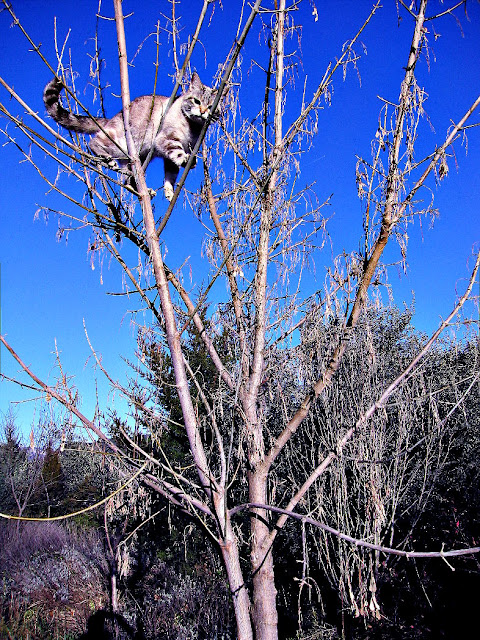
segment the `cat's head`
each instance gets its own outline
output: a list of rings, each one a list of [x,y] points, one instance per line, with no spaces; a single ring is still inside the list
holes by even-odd
[[[202,84],[198,75],[195,71],[192,75],[190,84],[188,88],[182,95],[182,111],[185,117],[191,122],[202,127],[204,123],[210,115],[213,104],[217,95],[217,91]],[[213,120],[218,119],[218,108],[213,116]]]

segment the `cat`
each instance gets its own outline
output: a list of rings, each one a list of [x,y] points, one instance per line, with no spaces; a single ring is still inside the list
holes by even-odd
[[[176,97],[164,118],[161,128],[157,131],[168,102],[170,98],[163,96],[144,95],[133,100],[130,106],[130,125],[132,136],[142,164],[152,150],[151,158],[161,156],[164,160],[164,192],[168,201],[172,200],[174,187],[180,168],[185,166],[196,143],[203,125],[209,116],[217,91],[202,84],[198,74],[194,71],[189,87],[180,95]],[[89,147],[92,153],[107,163],[112,169],[132,172],[129,166],[122,111],[112,118],[98,118],[94,120],[88,116],[77,115],[67,110],[60,104],[59,97],[64,84],[55,77],[44,89],[43,99],[48,114],[59,124],[68,130],[88,134],[95,134],[89,142]],[[211,119],[219,118],[216,112]],[[129,182],[134,186],[133,176]]]

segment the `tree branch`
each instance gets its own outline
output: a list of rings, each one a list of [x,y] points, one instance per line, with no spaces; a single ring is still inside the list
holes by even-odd
[[[130,98],[128,80],[128,67],[124,26],[121,0],[114,0],[115,13],[119,51],[120,76],[121,82],[124,124],[128,151],[132,159],[135,178],[139,193],[146,233],[146,237],[152,262],[155,280],[165,321],[165,330],[175,376],[176,384],[191,450],[204,491],[210,497],[211,488],[215,483],[209,469],[188,385],[179,333],[177,329],[175,317],[160,249],[150,197],[146,183],[143,168],[136,149],[131,132],[129,118]]]
[[[283,519],[293,518],[321,529],[331,534],[340,539],[360,547],[369,549],[384,553],[388,555],[395,555],[410,558],[434,558],[455,557],[480,553],[480,547],[472,547],[463,549],[459,549],[435,551],[407,551],[374,544],[345,534],[334,528],[308,516],[287,509],[283,509],[265,504],[247,503],[238,506],[231,510],[232,515],[246,509],[260,509],[270,511],[281,515]]]

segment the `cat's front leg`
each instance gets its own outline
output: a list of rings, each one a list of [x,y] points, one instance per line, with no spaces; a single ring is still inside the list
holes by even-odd
[[[185,150],[181,140],[175,136],[171,136],[165,140],[161,140],[157,147],[157,154],[164,157],[164,158],[177,166],[177,168],[181,167],[188,159],[188,155]]]
[[[164,193],[166,198],[170,203],[173,198],[174,192],[174,188],[170,181],[166,178],[165,177],[164,188]]]
[[[166,199],[170,202],[173,199],[175,183],[179,172],[179,166],[175,163],[168,159],[164,157],[164,172],[165,176],[164,185],[164,191]]]

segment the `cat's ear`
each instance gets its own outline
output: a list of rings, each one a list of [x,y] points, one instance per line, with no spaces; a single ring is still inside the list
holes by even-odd
[[[197,89],[201,89],[202,85],[203,86],[201,81],[196,71],[194,71],[191,78],[190,84],[190,88]]]

